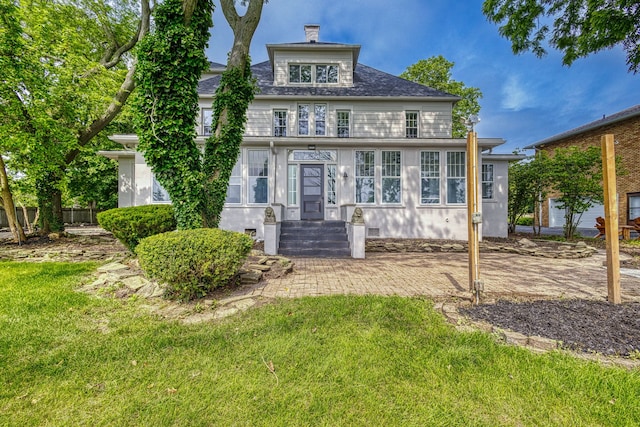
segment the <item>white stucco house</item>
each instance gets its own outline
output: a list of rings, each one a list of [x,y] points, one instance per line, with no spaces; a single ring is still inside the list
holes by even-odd
[[[222,228],[240,231],[253,230],[258,238],[263,238],[265,207],[273,207],[278,222],[295,221],[302,225],[320,220],[349,222],[354,209],[359,206],[363,210],[367,238],[396,238],[467,239],[466,180],[466,139],[452,138],[452,109],[459,97],[405,80],[359,63],[360,45],[319,42],[319,26],[305,26],[306,42],[266,45],[269,60],[251,66],[260,89],[248,111],[248,121],[240,156],[233,172],[221,224]],[[478,142],[483,219],[481,231],[484,236],[507,237],[507,195],[508,163],[515,156],[490,154],[492,149],[505,142],[499,138],[480,138]],[[168,195],[157,182],[141,153],[136,151],[136,135],[116,135],[111,138],[122,144],[125,149],[104,154],[119,161],[119,207],[169,202]],[[197,130],[197,142],[202,144],[210,132],[212,102],[224,65],[213,63],[210,72],[201,79],[199,88],[201,113]]]

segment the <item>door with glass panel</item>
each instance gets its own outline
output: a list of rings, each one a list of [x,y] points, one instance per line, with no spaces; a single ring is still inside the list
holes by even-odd
[[[301,216],[301,220],[320,220],[324,219],[324,165],[300,165],[301,185],[301,205],[302,203]]]

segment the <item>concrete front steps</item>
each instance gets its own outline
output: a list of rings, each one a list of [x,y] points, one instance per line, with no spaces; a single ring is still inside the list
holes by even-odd
[[[316,221],[307,220],[303,221],[282,221],[281,226],[280,242],[278,252],[282,255],[291,256],[341,258],[351,257],[351,252],[346,229],[346,225],[344,221]]]

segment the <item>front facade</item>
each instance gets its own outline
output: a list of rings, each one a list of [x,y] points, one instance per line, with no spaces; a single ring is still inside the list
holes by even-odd
[[[613,134],[615,139],[615,154],[621,161],[620,167],[625,171],[617,177],[616,182],[618,201],[619,225],[629,225],[633,219],[640,217],[640,104],[609,116],[546,139],[524,148],[533,148],[537,151],[544,151],[551,155],[559,148],[601,146],[601,137],[606,134]],[[541,218],[543,227],[562,227],[564,223],[563,211],[556,208],[556,196],[550,195],[542,206]],[[583,214],[580,224],[581,228],[596,226],[595,218],[599,216],[604,217],[604,207],[598,204]]]
[[[231,177],[226,204],[220,226],[226,229],[255,232],[257,238],[262,238],[265,207],[273,207],[277,221],[342,220],[348,222],[356,206],[363,210],[367,238],[398,238],[467,239],[466,182],[466,140],[452,138],[452,109],[458,97],[410,82],[358,63],[360,46],[318,42],[318,26],[306,26],[306,42],[267,46],[269,60],[251,67],[260,89],[248,111],[247,125],[240,155]],[[482,153],[503,143],[502,139],[479,139],[483,221],[482,233],[487,236],[507,237],[507,176],[509,156]],[[169,202],[168,196],[158,183],[140,153],[136,151],[136,135],[119,135],[112,137],[128,150],[105,154],[120,161],[119,207]],[[211,131],[212,100],[220,78],[220,65],[202,78],[199,88],[201,111],[196,140],[202,145]]]

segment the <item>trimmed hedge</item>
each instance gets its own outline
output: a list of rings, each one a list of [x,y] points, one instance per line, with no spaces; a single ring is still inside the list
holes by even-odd
[[[141,240],[136,249],[140,265],[148,277],[159,281],[167,285],[166,297],[182,300],[188,300],[203,296],[215,288],[225,285],[236,273],[253,246],[253,240],[246,234],[211,228],[201,228],[199,229],[174,231],[153,236]]]
[[[531,217],[520,217],[517,222],[517,225],[526,226],[533,226],[533,218]]]
[[[121,242],[133,252],[140,241],[144,238],[154,235],[170,231],[175,230],[176,226],[176,222],[172,205],[145,205],[143,206],[130,207],[111,209],[97,214],[97,219],[100,226],[111,233]]]

